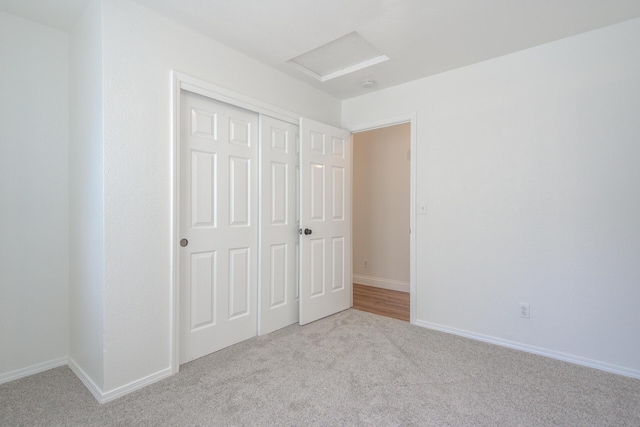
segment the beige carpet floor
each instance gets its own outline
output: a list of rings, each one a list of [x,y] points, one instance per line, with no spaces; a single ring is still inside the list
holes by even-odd
[[[629,378],[417,327],[404,322],[354,310],[346,311],[303,327],[294,325],[263,337],[257,337],[182,366],[179,374],[101,406],[66,366],[0,385],[0,425],[7,426],[499,426],[640,426],[640,380]]]

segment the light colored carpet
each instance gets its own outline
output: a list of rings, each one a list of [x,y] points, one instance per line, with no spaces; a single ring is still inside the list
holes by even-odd
[[[303,327],[294,325],[264,337],[257,337],[182,366],[179,374],[107,404],[100,406],[67,367],[58,368],[0,386],[0,426],[253,426],[341,426],[345,425],[408,426],[640,426],[640,381],[550,359],[424,329],[404,322],[354,310],[346,311]]]

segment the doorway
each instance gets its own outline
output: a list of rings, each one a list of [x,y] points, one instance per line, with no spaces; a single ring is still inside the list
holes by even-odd
[[[402,123],[353,133],[353,256],[354,308],[404,320],[410,320],[411,246],[410,232],[411,218],[411,123]]]

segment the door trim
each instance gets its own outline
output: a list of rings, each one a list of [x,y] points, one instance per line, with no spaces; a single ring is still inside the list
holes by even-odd
[[[179,372],[179,254],[177,249],[180,238],[179,219],[180,204],[179,195],[180,158],[180,91],[184,90],[257,113],[276,118],[297,125],[300,119],[299,115],[270,104],[202,80],[177,71],[171,70],[171,112],[171,158],[170,162],[171,190],[170,237],[170,332],[170,363],[171,375]],[[258,266],[261,261],[258,252]]]
[[[417,158],[417,112],[410,113],[376,121],[352,125],[346,128],[353,133],[362,132],[405,123],[410,123],[410,150],[411,150],[410,163],[410,249],[410,323],[415,325],[417,312],[417,287],[416,283],[417,273],[417,269],[416,238],[417,234],[416,223],[416,206]]]

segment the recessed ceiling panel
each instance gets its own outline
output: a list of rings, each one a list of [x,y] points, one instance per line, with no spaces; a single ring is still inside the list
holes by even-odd
[[[355,31],[294,58],[288,61],[296,65],[304,71],[322,81],[329,80],[351,72],[356,71],[381,62],[388,60],[389,58],[377,49]]]

